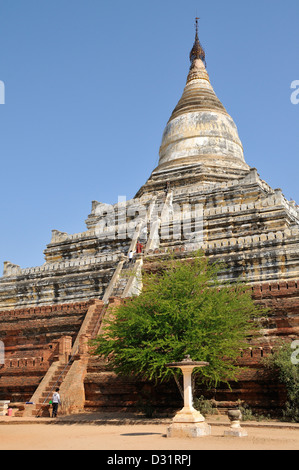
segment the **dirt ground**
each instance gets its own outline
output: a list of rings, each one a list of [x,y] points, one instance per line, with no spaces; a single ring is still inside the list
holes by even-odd
[[[299,450],[299,428],[290,428],[286,426],[281,428],[274,428],[267,426],[245,427],[249,436],[240,438],[232,437],[224,437],[224,430],[229,427],[211,424],[212,434],[204,437],[179,439],[166,437],[167,424],[142,424],[124,425],[73,423],[62,423],[49,424],[42,422],[35,424],[30,423],[24,424],[12,424],[0,423],[0,450],[104,450],[108,451],[123,450],[129,451],[148,450],[152,451],[163,450],[189,451],[194,450]],[[112,457],[115,452],[111,452]]]

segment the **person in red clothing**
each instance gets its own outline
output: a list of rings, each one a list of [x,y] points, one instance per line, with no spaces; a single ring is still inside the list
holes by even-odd
[[[143,245],[138,241],[136,245],[136,253],[138,254],[142,253]]]

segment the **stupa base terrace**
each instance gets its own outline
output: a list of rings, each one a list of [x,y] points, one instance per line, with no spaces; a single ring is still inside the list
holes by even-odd
[[[101,333],[102,319],[123,299],[111,298],[106,306],[101,300],[92,300],[87,302],[18,309],[0,312],[0,337],[4,339],[6,346],[5,362],[0,367],[0,400],[8,399],[17,416],[49,416],[50,411],[49,402],[53,387],[59,385],[63,398],[62,413],[75,413],[81,411],[143,411],[147,405],[152,407],[158,415],[168,414],[181,407],[182,399],[175,382],[157,386],[152,383],[115,375],[102,359],[89,354],[88,340]],[[270,308],[271,313],[265,321],[263,330],[259,339],[240,352],[239,364],[246,367],[237,381],[230,384],[231,388],[220,384],[216,392],[203,390],[198,391],[199,395],[203,394],[207,398],[214,398],[221,413],[239,399],[256,411],[276,413],[281,407],[285,396],[284,388],[272,379],[261,363],[262,359],[272,353],[272,348],[278,339],[290,339],[298,337],[299,325],[299,287],[297,281],[281,282],[276,283],[264,283],[252,285],[252,294],[255,301]]]
[[[110,295],[124,294],[128,296],[138,291],[138,279],[125,286],[121,276],[129,266],[127,255],[131,249],[135,252],[137,239],[143,244],[142,255],[135,255],[135,274],[141,271],[144,262],[154,260],[156,251],[161,252],[174,251],[185,257],[192,251],[202,250],[211,261],[222,261],[227,267],[222,276],[232,281],[240,279],[251,284],[295,280],[299,278],[299,207],[292,201],[287,201],[280,189],[274,190],[261,179],[255,169],[251,169],[244,178],[224,183],[216,183],[203,186],[198,184],[182,186],[170,186],[169,191],[157,190],[144,193],[141,197],[111,205],[93,202],[92,211],[87,220],[87,231],[72,235],[54,230],[51,242],[45,250],[45,262],[42,266],[23,269],[9,262],[5,262],[3,276],[0,280],[0,310],[88,301],[95,298],[107,300]]]

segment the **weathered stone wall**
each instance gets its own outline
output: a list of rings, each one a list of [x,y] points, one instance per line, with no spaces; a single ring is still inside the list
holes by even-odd
[[[61,260],[43,265],[38,267],[22,269],[17,267],[4,270],[4,275],[0,280],[0,310],[32,307],[66,303],[74,303],[85,302],[91,299],[102,297],[116,267],[119,257],[118,253],[108,255],[92,256],[67,260]]]
[[[167,197],[161,187],[165,186],[165,174],[153,175],[140,191],[141,197],[109,207],[114,216],[109,225],[106,214],[101,212],[103,204],[94,202],[92,211],[87,220],[88,231],[72,235],[54,231],[51,242],[45,250],[46,263],[42,266],[23,269],[10,263],[5,263],[3,276],[0,280],[0,309],[12,309],[30,306],[49,305],[84,301],[95,298],[102,298],[121,260],[129,251],[138,220],[134,218],[135,210],[143,209],[142,229],[139,235],[144,237],[145,254],[144,261],[152,261],[151,248],[158,248],[157,256],[168,250],[191,250],[192,246],[183,230],[187,225],[191,237],[199,237],[199,245],[212,262],[219,260],[228,266],[223,276],[233,281],[238,278],[251,283],[297,280],[299,273],[299,208],[291,201],[287,201],[279,189],[273,190],[258,175],[255,169],[251,169],[245,176],[222,183],[218,181],[196,181],[201,177],[206,178],[195,168],[187,173],[177,168],[166,177],[171,179],[171,191]],[[195,207],[202,207],[202,223],[197,227],[193,211]],[[105,230],[100,233],[97,228],[106,222]],[[189,216],[183,211],[187,204],[190,209]]]
[[[99,358],[91,358],[89,361],[87,372],[84,382],[85,394],[85,410],[100,410],[113,412],[128,411],[155,411],[161,414],[171,412],[175,409],[180,406],[181,399],[180,394],[176,386],[167,384],[157,385],[141,380],[137,380],[133,378],[118,376],[114,373],[110,371],[106,364]]]
[[[94,201],[91,213],[86,222],[88,228],[86,232],[71,235],[54,230],[51,242],[45,250],[45,265],[23,269],[6,261],[4,268],[4,275],[0,280],[0,310],[85,301],[95,298],[102,299],[120,262],[128,253],[135,235],[143,238],[145,262],[154,261],[152,250],[158,248],[157,256],[168,250],[191,251],[193,244],[190,240],[198,240],[195,245],[201,248],[211,261],[222,261],[228,266],[222,276],[232,281],[238,278],[251,283],[287,281],[297,279],[299,275],[299,210],[293,201],[287,201],[279,189],[274,190],[261,179],[254,168],[237,178],[223,181],[218,180],[219,174],[210,167],[207,175],[199,165],[188,169],[177,167],[171,171],[155,173],[139,191],[139,197],[110,207],[111,221],[105,211],[106,205]],[[202,223],[195,218],[195,207],[202,209]],[[163,189],[167,180],[171,189],[166,196]]]
[[[0,339],[5,345],[5,362],[0,367],[0,399],[8,399],[14,402],[24,402],[30,399],[39,383],[46,373],[51,363],[58,358],[61,351],[61,339],[68,337],[73,341],[76,337],[87,312],[90,302],[83,302],[76,304],[69,304],[20,309],[7,311],[0,311]]]
[[[263,359],[272,354],[275,347],[280,339],[291,341],[299,337],[298,325],[299,321],[299,283],[295,281],[283,282],[273,283],[263,283],[252,286],[252,294],[254,301],[270,309],[268,316],[264,320],[260,335],[248,344],[248,348],[240,352],[238,363],[243,369],[236,382],[231,382],[229,387],[225,384],[221,384],[217,387],[217,391],[197,388],[197,396],[203,395],[216,401],[220,410],[224,410],[239,399],[248,405],[254,410],[264,413],[271,412],[279,412],[285,400],[285,388],[263,367]],[[92,358],[89,363],[88,370],[85,380],[86,409],[135,410],[140,408],[140,404],[147,393],[151,406],[160,413],[167,412],[182,406],[182,400],[175,382],[155,388],[154,384],[140,382],[115,376],[100,359]]]
[[[30,398],[45,375],[51,363],[57,359],[61,338],[70,337],[74,343],[92,301],[83,303],[59,305],[4,311],[0,312],[0,338],[5,344],[5,364],[0,367],[0,398],[23,403]],[[252,294],[255,301],[270,308],[270,312],[264,321],[260,336],[243,351],[240,351],[239,364],[247,367],[240,376],[238,382],[231,382],[231,389],[222,384],[217,390],[216,394],[212,391],[201,390],[204,395],[217,401],[224,407],[233,401],[242,400],[257,410],[277,410],[282,405],[285,395],[283,387],[269,375],[262,365],[262,359],[272,353],[272,348],[280,338],[290,341],[299,337],[299,282],[293,281],[256,284],[252,286]],[[84,379],[85,409],[135,410],[142,408],[148,398],[151,397],[151,405],[161,413],[181,406],[181,397],[175,383],[158,387],[142,381],[137,382],[131,379],[118,377],[106,368],[105,364],[99,359],[90,357],[86,374],[81,375]]]

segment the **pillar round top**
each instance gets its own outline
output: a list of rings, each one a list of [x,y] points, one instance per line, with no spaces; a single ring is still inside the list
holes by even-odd
[[[200,367],[208,366],[209,364],[209,362],[203,361],[193,361],[188,354],[187,354],[183,360],[179,362],[168,363],[167,362],[166,367],[177,367],[182,368],[187,366]]]

